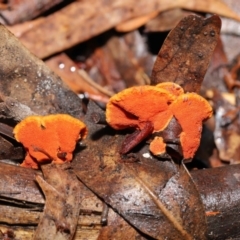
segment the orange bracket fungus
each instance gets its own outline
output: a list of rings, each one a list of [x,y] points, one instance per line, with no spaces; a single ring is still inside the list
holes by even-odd
[[[180,142],[183,152],[184,159],[194,158],[193,157],[200,143],[202,127],[202,122],[212,116],[212,109],[208,102],[202,97],[195,93],[184,93],[183,89],[177,84],[170,82],[165,82],[154,86],[139,86],[126,89],[111,97],[106,109],[106,120],[111,127],[117,130],[131,128],[135,130],[135,132],[127,137],[123,142],[120,152],[122,154],[128,153],[131,149],[155,132],[161,132],[167,127],[171,119],[175,116],[182,129],[180,136]],[[155,155],[161,155],[165,154],[166,143],[162,137],[155,137],[150,144],[150,151]]]
[[[204,98],[199,95],[195,93],[188,93],[180,95],[171,105],[170,108],[174,116],[177,120],[182,128],[182,132],[180,135],[180,141],[183,151],[183,155],[185,159],[189,159],[193,157],[200,143],[201,134],[202,130],[202,122],[212,116],[212,108],[208,102]]]
[[[57,115],[39,116],[30,116],[26,118],[16,125],[13,131],[15,137],[17,141],[21,142],[26,150],[26,155],[25,159],[21,165],[25,167],[38,168],[38,164],[40,163],[52,161],[56,163],[63,163],[66,161],[72,161],[72,152],[74,151],[76,143],[80,138],[85,138],[87,134],[87,130],[85,124],[79,120],[70,116],[66,114],[55,114]]]
[[[159,87],[150,86],[146,85],[147,86],[141,86],[129,88],[124,90],[110,98],[110,100],[107,105],[106,112],[106,119],[110,126],[118,130],[129,128],[135,129],[137,132],[133,133],[133,135],[128,137],[123,143],[120,153],[124,154],[128,152],[140,142],[144,139],[148,137],[152,132],[157,131],[162,131],[167,125],[170,120],[171,120],[172,114],[169,110],[169,105],[173,102],[176,97],[167,90]]]

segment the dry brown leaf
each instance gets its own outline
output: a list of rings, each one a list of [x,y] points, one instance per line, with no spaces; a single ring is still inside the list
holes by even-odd
[[[151,81],[153,85],[164,81],[174,82],[182,86],[185,92],[199,92],[204,76],[206,72],[213,52],[218,42],[221,23],[220,19],[217,15],[204,19],[196,15],[190,15],[181,20],[181,21],[169,34],[165,40],[163,45],[158,54],[158,56],[153,68]]]
[[[240,21],[240,17],[229,8],[221,0],[214,0],[204,1],[200,0],[196,1],[182,0],[175,1],[163,0],[153,0],[148,2],[141,0],[136,3],[135,1],[123,0],[112,1],[106,4],[104,0],[85,0],[74,2],[62,9],[47,17],[44,22],[41,23],[31,30],[24,33],[20,38],[24,45],[32,52],[39,57],[43,58],[71,47],[103,32],[125,21],[152,13],[154,11],[163,11],[178,7],[197,11],[210,12],[229,17]],[[94,9],[101,9],[101,11],[97,11]]]
[[[98,240],[107,240],[111,239],[122,240],[136,239],[143,240],[147,238],[143,237],[130,225],[121,217],[115,212],[111,209],[110,210],[109,208],[107,225],[101,228],[98,238]]]
[[[154,18],[158,15],[159,11],[154,11],[146,15],[129,20],[125,22],[121,23],[115,27],[116,30],[120,32],[126,32],[134,30],[140,27],[146,23],[150,20]]]
[[[46,181],[38,175],[36,179],[42,190],[44,194],[46,199],[44,208],[44,212],[40,219],[39,223],[34,236],[34,240],[48,240],[57,239],[61,240],[68,239],[68,240],[73,239],[76,230],[80,208],[80,188],[76,177],[69,168],[70,166],[69,164],[59,165],[52,164],[43,166],[42,168]]]

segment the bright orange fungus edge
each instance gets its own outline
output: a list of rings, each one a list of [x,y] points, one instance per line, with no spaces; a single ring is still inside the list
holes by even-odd
[[[80,138],[85,138],[87,134],[87,129],[85,124],[81,121],[69,115],[65,114],[54,114],[56,115],[38,116],[30,116],[26,118],[16,125],[13,131],[15,137],[17,141],[21,142],[26,150],[26,155],[25,159],[21,165],[22,166],[34,168],[38,168],[39,163],[45,162],[52,161],[56,163],[63,163],[66,161],[72,161],[72,152],[74,151],[76,143]]]
[[[209,103],[201,96],[195,93],[184,93],[183,89],[177,84],[170,82],[165,82],[152,86],[145,86],[128,88],[117,94],[112,97],[107,105],[106,113],[107,121],[110,126],[118,130],[128,128],[134,128],[141,129],[141,122],[150,121],[154,124],[154,131],[161,131],[165,129],[173,116],[176,118],[183,129],[183,131],[180,135],[180,141],[183,151],[183,157],[186,159],[193,158],[194,155],[199,146],[200,142],[202,127],[202,122],[206,120],[212,116],[212,109]],[[162,92],[167,91],[169,95],[165,95],[171,98],[166,100],[171,104],[160,113],[150,116],[147,115],[149,106],[156,106],[150,103],[154,96],[146,92],[150,88],[148,87],[161,89]],[[145,102],[137,95],[133,93],[141,88],[141,94],[149,95],[150,101]],[[150,150],[154,155],[158,155],[156,152],[162,152],[162,143],[159,151],[156,150],[156,142],[154,142],[154,151],[151,151],[153,147],[150,147]],[[125,110],[124,106],[129,102],[132,102],[131,107]],[[134,109],[137,106],[139,114],[136,116]],[[199,110],[199,106],[203,106],[200,112]],[[197,116],[195,112],[200,113]]]

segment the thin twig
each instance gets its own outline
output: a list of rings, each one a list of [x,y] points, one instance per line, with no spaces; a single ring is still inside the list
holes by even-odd
[[[79,72],[78,73],[83,79],[84,80],[89,84],[95,88],[102,93],[110,97],[114,95],[114,93],[104,88],[92,80],[86,72],[85,70],[81,69],[77,71]]]

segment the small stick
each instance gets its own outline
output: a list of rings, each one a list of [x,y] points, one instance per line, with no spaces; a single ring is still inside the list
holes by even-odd
[[[108,206],[106,203],[103,203],[103,209],[101,217],[101,223],[102,225],[106,225],[107,224],[108,216],[109,207]]]
[[[86,72],[85,70],[81,69],[79,71],[78,69],[78,74],[88,83],[92,86],[94,87],[99,91],[104,94],[110,97],[114,95],[114,93],[104,88],[92,80]]]

